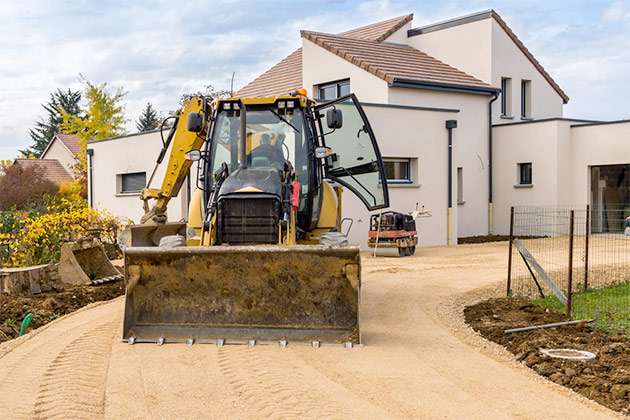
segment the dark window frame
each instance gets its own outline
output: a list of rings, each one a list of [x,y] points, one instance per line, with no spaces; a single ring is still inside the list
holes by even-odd
[[[413,164],[414,158],[392,157],[383,157],[383,165],[387,183],[392,185],[399,184],[414,184],[413,169]],[[387,166],[388,163],[406,163],[407,167],[406,174],[408,176],[401,178],[390,178],[386,176],[388,171]]]
[[[531,118],[531,80],[521,79],[521,118]]]
[[[506,117],[511,117],[510,101],[511,81],[512,79],[508,77],[501,77],[501,116]]]
[[[532,162],[522,162],[517,164],[518,172],[518,185],[533,185],[533,167]]]
[[[317,85],[317,96],[318,100],[323,101],[328,101],[336,99],[346,95],[350,93],[350,80],[349,78],[343,79],[324,83]],[[326,98],[322,97],[322,90],[327,89],[327,88],[335,87],[335,98]],[[342,92],[342,87],[344,87],[347,86],[348,88],[346,92]]]
[[[139,171],[137,172],[132,172],[128,173],[118,174],[119,179],[118,182],[118,188],[117,194],[137,194],[141,193],[146,186],[146,171]],[[142,187],[138,189],[131,189],[125,188],[125,178],[133,176],[137,176],[141,174],[143,178]]]

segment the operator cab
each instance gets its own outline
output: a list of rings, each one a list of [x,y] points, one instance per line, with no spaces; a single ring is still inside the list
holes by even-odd
[[[202,176],[207,204],[217,203],[218,242],[235,244],[278,243],[278,227],[286,221],[294,188],[298,188],[297,225],[298,233],[310,231],[316,228],[322,203],[322,180],[327,178],[346,187],[358,196],[370,210],[388,207],[388,198],[382,162],[374,136],[366,117],[354,95],[349,95],[330,102],[318,105],[304,97],[286,97],[255,99],[228,99],[218,101],[211,130],[208,134]]]

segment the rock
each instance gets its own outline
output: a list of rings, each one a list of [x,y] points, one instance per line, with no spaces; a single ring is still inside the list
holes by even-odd
[[[570,368],[565,368],[564,372],[567,377],[570,378],[574,377],[576,375],[576,371],[574,369]]]
[[[624,399],[630,392],[630,385],[624,384],[616,384],[612,386],[610,390],[611,394],[614,398],[620,399]]]
[[[556,371],[553,367],[546,364],[538,364],[534,366],[534,370],[535,370],[541,375],[549,377],[551,375]]]
[[[587,367],[588,368],[585,368],[582,372],[582,373],[587,374],[591,374],[592,372],[592,370],[591,369]]]
[[[562,385],[563,383],[564,385],[564,375],[560,372],[555,372],[549,376],[549,379],[554,382]]]

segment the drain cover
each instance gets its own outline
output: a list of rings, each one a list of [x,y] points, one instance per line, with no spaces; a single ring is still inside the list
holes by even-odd
[[[571,360],[583,360],[581,361],[591,360],[596,358],[595,354],[587,351],[572,349],[540,349],[540,352],[545,355],[553,358],[557,358]]]

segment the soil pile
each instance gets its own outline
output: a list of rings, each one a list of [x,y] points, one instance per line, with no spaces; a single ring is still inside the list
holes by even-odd
[[[30,296],[19,297],[0,294],[0,343],[14,338],[18,336],[21,323],[25,316],[30,312],[33,317],[27,331],[40,327],[59,317],[74,311],[93,302],[109,300],[124,294],[124,285],[122,281],[96,286],[80,286],[54,293],[46,293]]]
[[[487,300],[468,307],[464,311],[466,322],[474,329],[486,338],[502,345],[516,355],[517,359],[543,376],[556,383],[566,386],[583,395],[621,413],[630,414],[630,339],[621,335],[609,335],[586,324],[508,334],[503,333],[506,329],[557,322],[567,320],[564,315],[546,310],[523,299],[513,298],[500,298]],[[552,358],[542,355],[539,349],[551,349],[566,348],[589,351],[597,355],[596,359],[589,361],[575,361]]]

